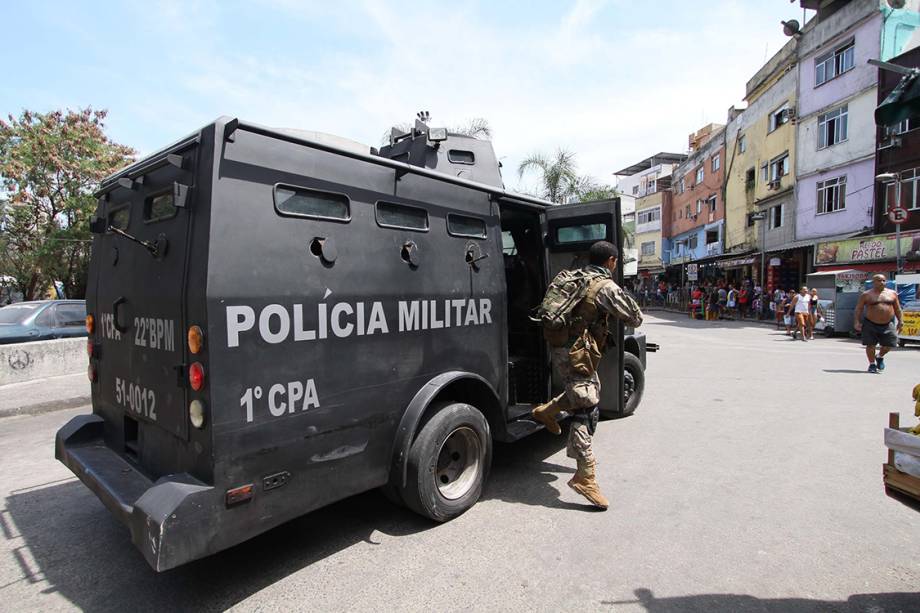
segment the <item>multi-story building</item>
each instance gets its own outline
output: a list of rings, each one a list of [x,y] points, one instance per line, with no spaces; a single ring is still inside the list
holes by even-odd
[[[709,124],[689,136],[689,157],[675,169],[671,184],[672,198],[668,263],[672,266],[680,266],[692,262],[707,262],[722,254],[724,231],[724,216],[725,210],[722,191],[724,175],[725,143],[725,125]]]
[[[638,248],[638,274],[641,279],[652,279],[664,272],[666,263],[664,258],[667,245],[662,229],[667,230],[666,217],[670,214],[671,196],[671,178],[674,168],[687,157],[683,154],[662,152],[644,159],[615,173],[620,179],[617,188],[635,197],[635,214],[636,218],[635,243]]]
[[[799,42],[796,175],[797,183],[796,238],[804,242],[831,236],[842,238],[870,229],[873,221],[876,132],[873,114],[877,101],[877,69],[866,61],[879,58],[882,16],[876,2],[852,1],[822,20],[820,13],[803,28]]]
[[[801,275],[805,261],[793,248],[795,224],[795,130],[797,41],[794,37],[764,65],[746,84],[746,108],[742,110],[730,109],[726,131],[725,230],[725,252],[735,257],[726,263],[739,278],[751,278],[755,284],[760,284],[761,257],[766,270],[768,286],[793,282]]]

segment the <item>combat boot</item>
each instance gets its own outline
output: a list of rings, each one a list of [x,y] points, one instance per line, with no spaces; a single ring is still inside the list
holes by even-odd
[[[583,496],[588,500],[596,507],[606,511],[609,505],[608,499],[601,492],[595,478],[595,463],[578,460],[578,468],[574,476],[568,483],[569,487]]]
[[[532,410],[532,416],[534,420],[542,424],[550,432],[555,435],[561,434],[561,428],[559,424],[555,419],[556,415],[562,411],[559,401],[551,400],[550,402],[538,406]]]

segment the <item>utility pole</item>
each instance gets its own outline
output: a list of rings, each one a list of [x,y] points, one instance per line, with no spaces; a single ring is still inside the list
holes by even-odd
[[[761,239],[760,244],[761,248],[760,261],[760,284],[763,292],[766,292],[765,265],[765,243],[766,223],[767,213],[764,211],[761,211],[751,214],[751,220],[761,220]]]

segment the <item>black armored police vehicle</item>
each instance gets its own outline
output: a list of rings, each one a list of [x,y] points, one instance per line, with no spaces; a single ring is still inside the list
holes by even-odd
[[[418,123],[408,134],[395,131],[380,150],[320,133],[268,128],[225,117],[106,179],[99,190],[87,295],[89,372],[94,412],[74,418],[56,433],[56,457],[70,468],[130,530],[133,542],[158,572],[230,547],[302,514],[378,486],[393,499],[439,522],[471,508],[480,496],[489,467],[493,441],[513,441],[540,429],[529,412],[557,389],[540,327],[528,318],[556,271],[582,265],[587,248],[599,238],[620,244],[619,200],[560,207],[505,191],[491,144]],[[641,393],[646,346],[642,334],[625,335],[621,325],[601,365],[603,413],[614,416],[633,411]]]

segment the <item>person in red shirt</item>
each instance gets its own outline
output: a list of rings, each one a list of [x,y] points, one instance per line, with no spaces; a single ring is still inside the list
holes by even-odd
[[[740,316],[743,320],[747,315],[750,302],[750,293],[747,286],[743,286],[739,293],[738,301],[738,305]]]
[[[700,287],[696,285],[691,293],[690,312],[690,317],[696,320],[700,316],[702,308],[702,303],[703,293]]]

